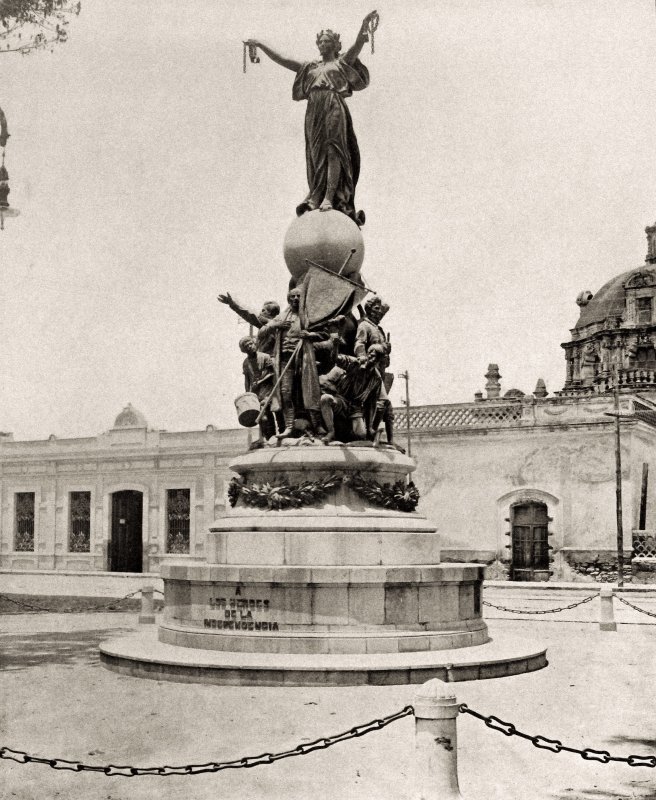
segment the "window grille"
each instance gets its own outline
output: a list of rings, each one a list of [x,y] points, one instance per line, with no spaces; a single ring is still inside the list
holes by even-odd
[[[652,558],[656,557],[656,538],[653,534],[641,533],[633,533],[633,557],[645,557]]]
[[[69,552],[76,553],[90,553],[91,492],[86,491],[70,492],[69,540]]]
[[[15,535],[14,550],[24,552],[33,552],[35,548],[34,537],[35,509],[35,494],[32,492],[23,492],[15,494]]]
[[[190,489],[168,489],[167,494],[167,525],[166,552],[174,554],[188,554],[190,547]]]

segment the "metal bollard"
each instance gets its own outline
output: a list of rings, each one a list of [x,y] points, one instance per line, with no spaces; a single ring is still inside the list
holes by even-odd
[[[437,679],[432,679],[422,685],[415,697],[414,703],[415,727],[415,778],[416,790],[413,800],[456,800],[462,797],[459,790],[457,768],[457,731],[456,722],[459,711],[455,695],[448,685]]]
[[[153,595],[154,591],[154,586],[148,585],[141,588],[141,610],[137,621],[141,624],[155,624],[154,603]]]
[[[614,618],[613,599],[613,587],[602,587],[600,591],[600,630],[605,631],[617,631],[617,625]]]

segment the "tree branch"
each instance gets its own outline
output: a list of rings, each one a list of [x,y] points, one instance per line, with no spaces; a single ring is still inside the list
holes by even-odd
[[[0,48],[0,54],[19,52],[24,54],[65,42],[68,36],[67,28],[70,16],[80,14],[81,4],[72,0],[0,0],[0,22],[5,28],[0,27],[0,42],[11,40],[4,48]]]

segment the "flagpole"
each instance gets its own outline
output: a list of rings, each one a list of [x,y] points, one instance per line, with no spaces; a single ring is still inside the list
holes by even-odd
[[[368,286],[360,284],[341,274],[333,271],[309,259],[305,259],[305,262],[309,265],[316,267],[326,273],[331,275],[336,276],[357,288],[373,294],[378,294],[375,290]]]
[[[352,248],[349,254],[345,260],[337,275],[341,277],[345,269],[352,257],[355,253],[356,252],[356,248]]]
[[[255,422],[255,424],[259,424],[260,421],[273,397],[273,396],[281,382],[282,378],[292,363],[299,351],[304,341],[301,338],[291,356],[282,370],[271,392],[265,401]]]

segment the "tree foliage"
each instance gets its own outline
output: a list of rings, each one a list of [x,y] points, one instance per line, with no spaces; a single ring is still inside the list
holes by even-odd
[[[0,53],[18,52],[24,55],[39,49],[51,48],[56,44],[65,42],[68,36],[67,29],[71,17],[80,13],[81,2],[70,0],[0,0]]]

